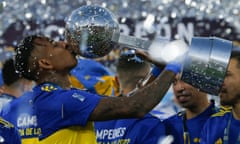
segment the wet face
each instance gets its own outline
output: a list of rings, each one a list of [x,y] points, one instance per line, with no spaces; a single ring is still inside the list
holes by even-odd
[[[238,65],[238,61],[235,59],[230,59],[227,71],[222,88],[220,94],[220,103],[223,105],[233,105],[239,102],[240,100],[240,87],[239,89],[240,81],[240,69]]]
[[[74,67],[76,66],[77,62],[77,61],[74,54],[69,50],[68,49],[67,43],[66,43],[62,41],[57,42],[44,37],[40,38],[36,38],[34,41],[35,49],[32,51],[31,56],[34,59],[32,60],[37,60],[38,63],[41,68],[64,72],[65,71],[69,71]]]
[[[189,84],[185,83],[184,81],[180,80],[180,76],[178,75],[177,75],[173,84],[173,88],[175,99],[178,104],[184,108],[193,108],[200,104],[202,102],[200,101],[208,96],[205,93],[201,92],[196,88],[195,88]]]

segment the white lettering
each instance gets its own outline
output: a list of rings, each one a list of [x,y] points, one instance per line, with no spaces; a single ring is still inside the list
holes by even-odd
[[[106,139],[106,138],[110,140],[113,139],[121,137],[125,134],[126,128],[127,127],[119,127],[121,128],[111,129],[105,129],[98,131],[100,130],[96,130],[96,135],[98,139]]]
[[[189,43],[194,35],[194,27],[193,23],[188,23],[186,28],[185,25],[183,23],[179,23],[177,26],[177,32],[180,38],[182,39],[186,38],[186,39]]]
[[[156,35],[163,38],[170,39],[174,36],[175,39],[185,39],[189,42],[194,35],[194,24],[190,22],[185,25],[186,24],[182,23],[177,24],[177,34],[173,33],[172,29],[171,24],[167,23],[161,23],[155,24],[152,26],[156,28],[155,29]],[[144,29],[143,22],[138,22],[135,26],[135,30],[134,36],[139,37],[137,38],[142,38],[146,36],[147,35],[147,31]],[[125,31],[126,30],[127,28],[125,27]],[[126,34],[128,33],[123,33]]]
[[[170,24],[158,24],[156,27],[157,35],[158,35],[163,38],[170,39],[171,39],[171,29]]]
[[[37,116],[35,115],[32,116],[28,114],[24,114],[20,115],[17,119],[17,127],[19,127],[23,128],[24,127],[37,126]]]

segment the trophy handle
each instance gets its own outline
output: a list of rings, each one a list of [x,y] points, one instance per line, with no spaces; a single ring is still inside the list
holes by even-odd
[[[124,45],[131,48],[139,49],[148,50],[149,46],[150,48],[151,42],[149,40],[141,39],[142,38],[137,38],[133,36],[124,35],[119,33],[114,33],[112,37],[112,41],[116,42],[122,45]]]

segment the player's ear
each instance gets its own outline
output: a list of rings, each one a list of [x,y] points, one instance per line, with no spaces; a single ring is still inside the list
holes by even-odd
[[[53,67],[52,63],[50,63],[52,62],[46,59],[39,59],[38,62],[39,63],[39,67],[46,69],[52,69]]]

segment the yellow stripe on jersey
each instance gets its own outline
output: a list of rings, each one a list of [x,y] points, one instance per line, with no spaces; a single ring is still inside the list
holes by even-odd
[[[84,127],[76,126],[69,127],[64,129],[61,129],[57,131],[48,137],[40,141],[39,144],[96,144],[96,136],[93,128],[93,124],[94,123],[90,122]]]
[[[69,76],[69,79],[72,86],[73,87],[81,89],[84,89],[83,83],[82,85],[77,78],[73,76]]]
[[[108,96],[113,96],[115,95],[114,91],[115,91],[114,85],[115,86],[114,84],[115,78],[114,76],[104,76],[100,78],[102,79],[102,81],[98,81],[94,86],[95,89],[98,94]]]
[[[39,144],[38,137],[34,137],[36,138],[23,138],[21,139],[22,143],[23,144]]]
[[[230,106],[220,106],[220,111],[231,111],[232,109],[232,107]]]
[[[11,123],[5,120],[1,117],[0,118],[0,124],[5,125],[3,126],[8,127],[11,128],[15,126]]]
[[[223,144],[223,143],[220,137],[214,144]]]
[[[216,113],[211,116],[212,117],[223,116],[227,113],[232,112],[230,111],[220,111]]]
[[[101,77],[102,81],[100,79],[95,85],[91,86],[94,87],[95,90],[97,94],[101,95],[110,96],[118,96],[120,93],[119,87],[116,81],[114,76],[103,76]],[[81,89],[86,89],[82,83],[74,76],[70,75],[72,76],[69,76],[69,79],[72,86],[73,87]]]

